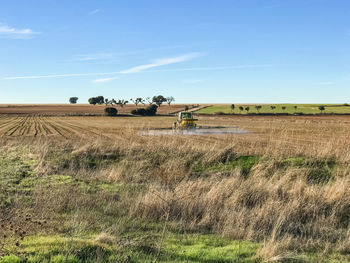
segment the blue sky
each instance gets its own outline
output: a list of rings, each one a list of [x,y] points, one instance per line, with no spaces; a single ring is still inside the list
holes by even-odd
[[[66,103],[70,96],[78,96],[81,104],[92,96],[102,95],[109,98],[124,99],[141,96],[148,97],[159,94],[175,96],[176,102],[221,103],[275,103],[279,102],[304,103],[339,103],[350,102],[350,1],[346,0],[144,0],[116,0],[94,1],[84,0],[36,1],[0,0],[0,103]]]

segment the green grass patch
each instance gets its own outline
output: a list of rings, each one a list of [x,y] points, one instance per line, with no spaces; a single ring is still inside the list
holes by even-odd
[[[164,262],[218,262],[260,262],[260,260],[255,256],[260,244],[246,241],[236,241],[226,238],[219,237],[212,235],[207,235],[193,234],[189,235],[183,234],[185,235],[170,235],[165,242],[165,251],[163,258],[162,258]]]
[[[281,164],[285,166],[294,166],[301,167],[305,165],[307,161],[306,158],[302,157],[289,157],[291,158],[287,158],[281,161],[283,162]]]
[[[225,172],[229,172],[237,168],[239,168],[241,171],[242,176],[247,177],[252,167],[259,161],[259,157],[255,156],[240,156],[233,159],[233,160],[222,163],[205,163],[207,164],[199,163],[197,164],[192,167],[192,172],[197,173],[208,173]]]
[[[257,113],[274,114],[294,114],[298,113],[305,114],[320,114],[321,112],[318,107],[321,106],[325,106],[323,113],[333,114],[350,114],[350,106],[347,106],[335,104],[272,104],[270,105],[261,105],[261,109],[258,110],[254,107],[257,105],[236,105],[232,112],[230,105],[215,105],[204,108],[197,111],[195,113],[208,114],[214,114],[219,113],[232,114],[230,113],[239,114]],[[239,108],[240,106],[245,109],[241,111]],[[246,107],[249,107],[249,111],[246,110]],[[273,109],[270,107],[272,106],[276,107]]]
[[[26,189],[20,187],[21,183],[25,181],[29,177],[33,175],[33,173],[30,166],[26,164],[18,157],[9,156],[0,156],[0,209],[10,206],[14,201],[16,197],[15,195],[24,193]]]
[[[331,160],[321,161],[323,160],[310,160],[303,157],[291,157],[283,160],[279,163],[278,162],[278,166],[284,168],[294,166],[300,168],[307,168],[306,182],[310,184],[325,184],[329,182],[332,178],[332,173],[333,175],[334,170],[337,166],[335,162]]]
[[[0,263],[15,262],[29,262],[33,263],[46,262],[70,262],[74,263],[83,262],[123,262],[127,258],[132,262],[150,262],[158,257],[158,262],[230,262],[260,262],[256,255],[260,244],[246,241],[235,241],[230,239],[208,234],[175,234],[171,233],[166,235],[163,243],[158,254],[160,241],[159,239],[146,239],[138,237],[110,237],[107,244],[103,239],[100,241],[94,237],[74,238],[59,236],[35,236],[27,237],[16,252],[17,256],[13,254],[2,258]]]

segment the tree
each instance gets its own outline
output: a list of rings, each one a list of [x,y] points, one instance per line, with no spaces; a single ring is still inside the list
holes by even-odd
[[[130,99],[130,101],[132,101],[137,107],[139,103],[140,105],[140,103],[145,105],[145,100],[142,98],[138,98],[134,99]]]
[[[89,104],[95,105],[98,104],[98,99],[96,97],[92,97],[88,99]]]
[[[286,110],[286,106],[282,106],[282,110],[285,111]]]
[[[231,106],[231,112],[233,112],[235,108],[235,105],[233,104],[231,104],[230,108]]]
[[[240,114],[244,109],[244,107],[243,106],[239,106]]]
[[[94,105],[98,104],[100,105],[105,104],[105,100],[103,96],[96,96],[98,97],[93,97],[88,99],[89,104],[93,104]]]
[[[76,104],[78,100],[78,97],[70,97],[69,102],[72,104]]]
[[[118,100],[118,102],[116,102],[116,105],[120,105],[118,106],[122,107],[128,103],[128,101],[122,100]]]
[[[273,112],[276,108],[276,106],[272,105],[270,107]]]
[[[154,102],[159,108],[163,102],[166,102],[166,98],[164,96],[160,95],[156,96],[155,95],[152,99],[153,104]]]
[[[256,105],[255,107],[258,112],[259,113],[260,113],[260,109],[263,107],[259,105]]]
[[[174,97],[171,96],[166,98],[166,102],[170,107],[170,105],[172,102],[176,102],[175,101]]]
[[[250,107],[248,105],[245,109],[247,112],[248,113],[250,109]]]
[[[100,105],[104,104],[105,101],[103,96],[99,96],[95,97],[97,98],[97,104],[101,104]]]
[[[295,105],[294,107],[294,111],[296,111],[298,107],[298,106]]]
[[[325,106],[319,106],[318,108],[321,112],[322,114],[323,112],[326,108]]]
[[[187,105],[185,105],[185,111],[188,111],[189,110],[189,106]]]
[[[112,107],[106,107],[104,110],[106,116],[116,116],[118,112],[118,110],[116,108]]]
[[[109,106],[107,105],[111,103],[110,102],[107,97],[104,102],[106,105],[107,106]]]

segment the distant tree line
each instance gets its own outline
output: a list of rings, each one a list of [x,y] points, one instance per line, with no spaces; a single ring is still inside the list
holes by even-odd
[[[248,106],[239,106],[238,108],[241,115],[244,110],[248,113],[250,111],[250,107]],[[326,109],[326,106],[320,105],[322,106],[318,106],[318,108],[322,114]],[[260,105],[255,105],[254,108],[256,109],[257,113],[260,113],[260,111],[262,108],[262,106]],[[274,105],[270,105],[270,108],[273,113],[275,111],[277,107]],[[234,103],[230,105],[231,111],[232,113],[236,107]],[[295,105],[293,106],[292,106],[294,110],[294,113],[296,113],[296,110],[299,108],[297,107],[299,106]],[[282,108],[283,112],[285,112],[287,108],[287,106],[281,106],[281,110]],[[344,106],[345,106],[349,105],[345,103]],[[266,107],[268,107],[267,105]]]
[[[92,97],[88,99],[88,103],[92,105],[107,105],[104,111],[106,116],[117,116],[118,110],[112,106],[118,106],[123,107],[130,102],[131,102],[137,106],[141,105],[146,106],[146,102],[150,106],[143,108],[139,108],[132,111],[131,113],[135,115],[150,116],[155,115],[157,111],[158,107],[160,107],[164,102],[170,106],[175,100],[173,96],[166,97],[162,95],[157,95],[157,96],[142,98],[143,97],[131,98],[130,100],[120,99],[117,100],[113,98],[109,99],[110,98],[104,98],[104,96],[100,96]],[[76,104],[78,100],[78,97],[69,97],[69,103]]]
[[[131,98],[130,100],[119,99],[119,100],[104,98],[104,96],[102,96],[92,97],[88,99],[88,103],[94,105],[100,105],[105,104],[106,106],[111,105],[111,106],[116,105],[122,107],[127,104],[131,101],[132,102],[137,106],[142,103],[145,107],[146,102],[150,105],[154,104],[158,106],[159,108],[163,103],[167,103],[170,106],[175,100],[173,96],[165,97],[162,94],[157,96],[153,96],[152,98],[148,97],[144,99],[144,98],[139,97],[135,98]],[[71,97],[70,100],[71,103],[76,103],[76,102],[78,98],[77,97]],[[75,102],[73,102],[75,98],[76,98]]]

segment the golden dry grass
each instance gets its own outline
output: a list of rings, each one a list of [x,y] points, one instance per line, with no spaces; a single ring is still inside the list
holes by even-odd
[[[260,253],[263,258],[273,260],[290,257],[290,251],[305,251],[315,249],[330,253],[350,254],[350,173],[350,117],[344,116],[293,117],[241,116],[200,117],[200,125],[211,126],[238,126],[253,133],[242,135],[207,135],[185,136],[178,135],[146,136],[139,132],[144,129],[170,127],[175,117],[33,117],[23,122],[22,117],[1,117],[0,128],[3,149],[24,148],[39,159],[34,169],[36,173],[43,176],[63,174],[79,179],[99,180],[126,185],[140,185],[142,190],[127,195],[120,199],[119,204],[128,216],[161,222],[166,218],[181,225],[184,229],[196,231],[204,230],[234,238],[259,241],[263,243]],[[86,210],[93,209],[93,201],[104,203],[108,208],[115,201],[108,194],[94,195],[93,199],[87,197],[87,193],[71,188],[44,190],[38,187],[36,203],[42,213],[48,213],[52,218],[57,213],[75,209],[77,203]],[[243,165],[236,165],[240,160],[245,161],[249,157],[258,158],[246,173]],[[95,218],[86,211],[80,220],[93,227]],[[41,128],[35,137],[35,127]]]
[[[242,154],[286,156],[291,155],[304,155],[315,157],[335,158],[339,160],[349,160],[350,150],[350,143],[348,139],[350,135],[350,117],[346,116],[289,117],[258,116],[242,117],[238,116],[234,117],[200,117],[199,125],[208,126],[237,126],[254,133],[247,135],[213,135],[191,136],[141,136],[138,131],[145,129],[170,127],[176,117],[119,117],[115,118],[103,117],[54,117],[32,116],[0,116],[0,135],[4,138],[41,137],[72,138],[76,140],[80,138],[101,139],[115,139],[152,144],[156,142],[162,144],[169,141],[175,144],[186,145],[200,149],[213,148],[221,149],[230,146]]]

